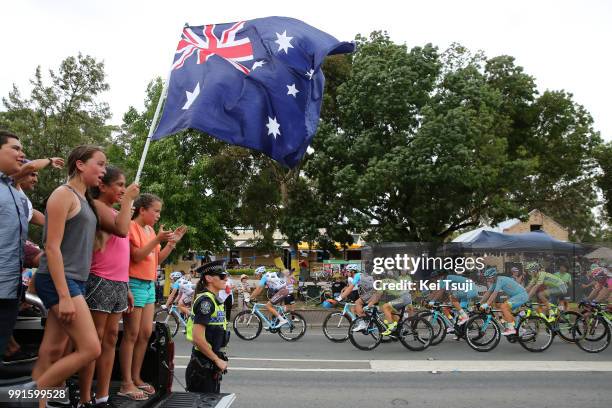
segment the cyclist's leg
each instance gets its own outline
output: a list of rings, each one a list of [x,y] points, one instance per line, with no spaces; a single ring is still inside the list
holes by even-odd
[[[382,304],[382,311],[384,315],[385,323],[389,323],[393,321],[393,310],[394,310],[390,302],[389,302]]]
[[[266,307],[268,311],[274,315],[275,317],[280,319],[281,317],[279,313],[274,306],[278,304],[288,295],[288,291],[287,288],[282,288],[274,294],[270,300],[266,303]]]
[[[538,306],[538,312],[541,313],[547,314],[550,307],[549,305],[548,294],[549,289],[548,287],[544,285],[540,285],[540,286],[536,291],[536,298],[538,302],[539,303],[544,305],[542,307]]]
[[[178,306],[179,310],[185,315],[189,316],[191,307],[192,298],[190,297],[183,296],[179,301]]]
[[[364,317],[365,315],[363,308],[364,306],[364,300],[360,297],[355,303],[355,311],[356,315],[360,317]]]

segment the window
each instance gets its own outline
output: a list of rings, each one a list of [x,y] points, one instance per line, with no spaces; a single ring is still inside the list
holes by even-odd
[[[536,224],[531,224],[530,227],[530,231],[538,231],[542,230],[542,225]]]

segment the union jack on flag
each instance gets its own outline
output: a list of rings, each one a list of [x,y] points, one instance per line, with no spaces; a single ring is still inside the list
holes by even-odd
[[[249,37],[236,39],[236,32],[240,30],[244,27],[245,22],[241,21],[222,31],[220,40],[215,34],[215,25],[207,25],[202,28],[202,36],[198,35],[193,31],[197,28],[185,27],[184,29],[175,54],[180,54],[179,58],[173,64],[172,69],[175,70],[183,67],[185,61],[195,53],[197,56],[197,64],[205,63],[211,56],[216,55],[224,58],[236,68],[246,74],[251,71],[239,62],[253,60],[253,51]]]
[[[343,42],[299,20],[282,17],[268,17],[259,19],[223,24],[188,26],[183,29],[174,57],[163,114],[151,139],[159,139],[188,128],[200,130],[228,143],[258,150],[285,166],[294,167],[300,162],[317,129],[322,101],[324,77],[320,67],[326,55],[353,52],[354,43]]]

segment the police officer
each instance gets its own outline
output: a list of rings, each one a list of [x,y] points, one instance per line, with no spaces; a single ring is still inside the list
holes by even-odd
[[[196,294],[193,302],[191,315],[187,325],[187,339],[193,343],[191,358],[186,370],[186,376],[187,390],[191,392],[198,392],[219,393],[222,374],[227,371],[227,358],[225,352],[225,348],[229,340],[229,336],[223,303],[218,298],[218,292],[225,289],[228,274],[225,269],[224,261],[214,261],[205,264],[197,269],[200,279],[196,288]]]

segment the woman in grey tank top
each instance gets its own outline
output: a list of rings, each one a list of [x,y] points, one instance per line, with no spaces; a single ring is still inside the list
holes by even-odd
[[[89,187],[98,185],[105,172],[106,156],[100,148],[93,146],[79,146],[70,153],[67,162],[70,177],[66,185],[58,187],[49,197],[46,208],[44,236],[45,254],[41,260],[39,270],[35,277],[35,285],[37,293],[49,311],[43,339],[39,351],[39,358],[31,374],[38,389],[43,389],[60,386],[66,379],[99,356],[100,352],[100,344],[90,312],[84,298],[84,286],[89,274],[95,236],[98,225],[97,214],[87,191]],[[75,347],[75,351],[63,356],[69,338]]]

